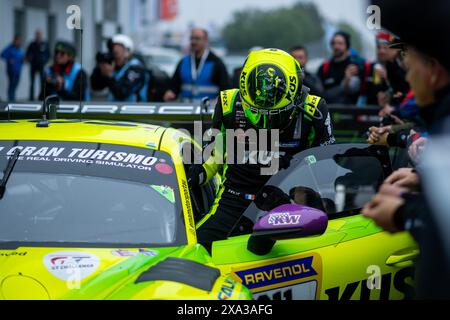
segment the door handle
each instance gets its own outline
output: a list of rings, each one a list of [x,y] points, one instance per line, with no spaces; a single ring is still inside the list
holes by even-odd
[[[418,248],[414,247],[412,248],[407,248],[396,252],[389,256],[387,260],[386,261],[386,265],[392,266],[399,263],[413,260],[419,256],[420,252]]]

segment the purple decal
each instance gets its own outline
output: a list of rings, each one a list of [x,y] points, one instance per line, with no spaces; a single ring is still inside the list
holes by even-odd
[[[328,220],[327,216],[323,211],[302,205],[294,204],[285,204],[274,209],[265,215],[258,221],[256,223],[253,229],[255,231],[289,229],[297,229],[302,228],[303,230],[302,235],[309,235],[322,233],[326,228]]]

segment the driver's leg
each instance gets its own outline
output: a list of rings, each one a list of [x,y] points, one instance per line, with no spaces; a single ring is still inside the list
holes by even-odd
[[[226,239],[231,230],[251,202],[251,201],[225,191],[220,193],[209,213],[198,223],[197,236],[198,242],[205,246],[210,253],[211,251],[211,245],[213,241]]]

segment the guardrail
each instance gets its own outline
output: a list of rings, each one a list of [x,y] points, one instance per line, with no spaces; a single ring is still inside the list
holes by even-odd
[[[205,127],[209,126],[213,110],[212,106],[202,114],[201,106],[196,104],[176,103],[127,103],[93,102],[80,103],[76,102],[63,102],[58,105],[57,114],[58,118],[76,119],[81,117],[85,119],[102,119],[124,121],[133,121],[157,124],[192,130],[193,121],[198,121],[203,119]],[[375,106],[369,106],[362,108],[351,105],[336,105],[330,104],[328,107],[332,116],[335,135],[339,142],[360,142],[365,141],[368,127],[380,124],[378,115],[379,107]],[[29,119],[41,118],[43,107],[41,102],[32,102],[14,103],[0,102],[0,120]]]

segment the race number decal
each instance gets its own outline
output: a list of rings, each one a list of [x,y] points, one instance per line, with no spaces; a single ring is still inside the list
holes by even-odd
[[[256,293],[252,295],[255,300],[316,300],[317,285],[317,281],[309,281],[290,286],[285,287],[278,289],[270,290],[260,293]]]

